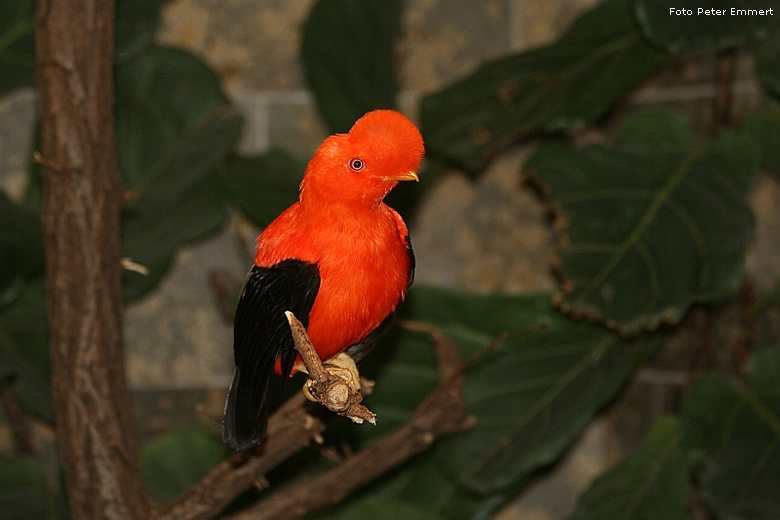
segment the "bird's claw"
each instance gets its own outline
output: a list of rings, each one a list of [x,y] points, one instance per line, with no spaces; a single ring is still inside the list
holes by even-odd
[[[309,401],[321,403],[331,410],[347,417],[359,424],[365,421],[375,424],[375,415],[358,403],[361,399],[361,381],[357,367],[352,357],[343,352],[323,363],[324,368],[328,375],[330,380],[324,390],[321,382],[309,376],[302,388],[302,392]]]

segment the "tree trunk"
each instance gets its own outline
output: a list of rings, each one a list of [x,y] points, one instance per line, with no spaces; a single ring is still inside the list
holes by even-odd
[[[69,495],[72,518],[134,519],[149,518],[149,502],[142,483],[124,372],[121,324],[120,216],[123,186],[117,168],[115,145],[113,63],[115,5],[113,0],[38,0],[36,40],[37,82],[40,116],[44,206],[42,219],[45,236],[48,309],[51,329],[52,385],[58,446]]]

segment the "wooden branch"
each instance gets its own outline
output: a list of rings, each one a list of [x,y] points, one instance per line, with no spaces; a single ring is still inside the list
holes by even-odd
[[[269,418],[266,442],[259,447],[240,454],[233,455],[214,469],[203,479],[170,504],[159,507],[153,517],[158,520],[206,520],[214,517],[241,494],[264,480],[264,474],[320,437],[325,425],[323,421],[306,412],[308,402],[300,394],[288,401]]]
[[[352,370],[345,367],[325,368],[309,338],[305,328],[292,312],[286,311],[286,315],[290,326],[296,349],[300,354],[308,372],[310,379],[306,384],[308,392],[314,402],[318,402],[330,410],[359,424],[365,421],[375,425],[375,415],[361,404],[362,396],[360,389],[360,379],[353,361],[349,358]]]
[[[425,326],[420,329],[430,333],[436,344],[440,381],[437,387],[418,407],[407,423],[372,447],[351,457],[334,469],[314,478],[288,487],[236,515],[231,516],[228,520],[281,520],[299,518],[309,512],[326,505],[338,503],[354,491],[428,448],[440,437],[466,429],[473,424],[473,419],[468,416],[465,409],[462,366],[456,344],[432,326]]]
[[[50,325],[53,401],[59,457],[64,472],[71,517],[81,519],[149,519],[149,501],[142,481],[124,371],[121,323],[122,309],[120,249],[120,217],[123,188],[117,165],[115,142],[113,59],[115,6],[113,0],[38,0],[36,10],[36,79],[39,111],[41,152],[36,159],[42,166],[43,200],[42,219],[46,256],[47,302]]]

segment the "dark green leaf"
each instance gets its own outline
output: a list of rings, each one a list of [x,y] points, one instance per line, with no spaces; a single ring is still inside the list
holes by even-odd
[[[0,192],[0,252],[0,309],[13,302],[26,283],[26,280],[42,273],[44,265],[43,248],[43,241],[40,222],[40,217],[35,211],[10,201],[4,194]]]
[[[117,70],[117,133],[119,162],[125,184],[132,197],[125,209],[123,221],[123,254],[150,269],[149,277],[134,273],[125,273],[125,298],[136,298],[154,286],[164,274],[176,248],[220,227],[226,215],[226,202],[215,168],[237,141],[242,122],[241,116],[227,102],[215,73],[190,54],[178,50],[151,46],[136,59],[120,65]]]
[[[115,55],[118,62],[125,61],[133,58],[144,51],[146,47],[153,43],[159,20],[160,9],[167,0],[120,0],[116,2]]]
[[[680,427],[676,418],[666,417],[656,423],[639,448],[618,465],[596,479],[582,496],[575,512],[569,520],[682,520],[686,518],[687,494],[687,471],[680,447]]]
[[[730,0],[633,0],[636,17],[645,36],[656,45],[671,53],[701,50],[712,50],[721,51],[758,40],[765,39],[774,31],[778,29],[778,9],[776,0],[751,0],[747,2],[734,2]],[[766,13],[769,8],[774,8],[774,14]]]
[[[563,308],[575,314],[601,319],[629,333],[652,327],[663,321],[677,322],[693,302],[711,302],[731,294],[740,285],[743,275],[746,249],[753,232],[753,218],[747,199],[747,192],[757,170],[757,154],[749,140],[727,133],[703,146],[690,146],[680,131],[680,116],[659,111],[637,113],[626,123],[615,146],[591,146],[578,149],[564,143],[552,143],[542,146],[526,165],[527,170],[536,174],[547,188],[550,202],[560,210],[565,227],[559,250],[562,274],[566,277],[565,292],[559,296]],[[662,129],[672,129],[664,142]]]
[[[144,480],[152,498],[162,503],[167,503],[201,479],[225,458],[225,449],[220,440],[207,430],[201,427],[174,431],[161,435],[143,447],[141,455],[141,463]]]
[[[751,114],[746,117],[743,123],[743,134],[754,142],[759,151],[760,159],[760,163],[762,167],[780,177],[780,147],[777,146],[780,141],[780,109],[772,109],[760,114]]]
[[[0,97],[15,88],[26,86],[32,86],[34,82],[34,48],[35,2],[31,0],[2,0],[0,4]]]
[[[694,384],[682,404],[683,446],[688,449],[698,463],[698,476],[704,500],[718,518],[765,520],[780,518],[780,392],[780,349],[764,349],[752,357],[747,368],[745,383],[716,374],[708,374],[700,377]]]
[[[36,459],[28,457],[22,457],[11,459],[0,458],[0,520],[41,520],[50,518],[52,501],[47,491],[46,478],[43,465]]]
[[[331,132],[346,132],[359,117],[371,110],[381,108],[394,108],[397,89],[394,66],[394,43],[399,34],[403,2],[399,0],[320,0],[313,7],[303,29],[301,57],[307,81],[315,96],[321,114]]]
[[[764,85],[771,93],[775,97],[780,99],[780,27],[774,36],[764,43],[755,55],[756,67],[758,74]],[[780,14],[780,6],[776,9]]]
[[[645,43],[636,29],[627,0],[609,0],[581,16],[558,42],[546,47],[501,59],[483,66],[477,72],[437,93],[425,97],[422,102],[422,129],[428,151],[434,156],[472,171],[477,171],[500,149],[520,137],[541,132],[557,132],[581,127],[599,118],[634,85],[645,77],[664,60],[663,56]]]
[[[469,370],[466,381],[467,407],[476,419],[476,426],[462,435],[445,439],[438,449],[439,461],[468,488],[487,495],[511,488],[529,477],[531,473],[555,461],[588,423],[599,409],[613,398],[646,353],[642,343],[624,343],[617,335],[599,327],[572,321],[553,325],[519,339],[507,340],[490,355]]]
[[[18,384],[17,388],[22,404],[26,410],[40,418],[49,422],[53,420],[50,391],[50,383],[51,373],[48,344],[48,319],[46,309],[44,280],[40,277],[27,285],[13,304],[0,311],[0,381],[10,377],[16,377]]]
[[[253,157],[231,156],[219,167],[219,172],[232,199],[236,202],[243,213],[259,226],[264,227],[298,199],[298,189],[306,165],[294,159],[281,150],[273,150],[266,154]]]

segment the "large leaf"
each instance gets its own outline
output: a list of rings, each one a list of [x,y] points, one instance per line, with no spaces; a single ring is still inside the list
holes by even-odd
[[[136,59],[120,65],[117,69],[117,125],[118,157],[124,181],[131,198],[124,211],[122,241],[124,254],[150,270],[149,276],[132,273],[125,273],[125,297],[132,300],[153,287],[163,276],[177,247],[218,228],[226,217],[226,201],[215,169],[219,162],[234,145],[239,135],[242,120],[237,111],[228,104],[215,73],[190,54],[174,49],[151,46]]]
[[[206,429],[200,428],[191,428],[174,431],[161,435],[144,446],[141,453],[141,463],[144,480],[152,498],[162,503],[168,502],[193,485],[224,459],[226,452],[220,440]]]
[[[745,383],[717,374],[708,374],[699,378],[690,390],[682,405],[683,444],[692,454],[698,463],[698,479],[702,487],[702,497],[718,518],[762,520],[780,519],[780,411],[780,350],[773,348],[758,352],[748,363]]]
[[[395,76],[394,43],[400,32],[401,16],[403,4],[402,0],[320,0],[313,7],[303,29],[301,56],[307,81],[315,96],[319,110],[331,132],[346,132],[359,117],[373,109],[394,107],[398,87]]]
[[[434,323],[459,343],[465,356],[501,338],[492,351],[481,358],[468,370],[466,380],[467,406],[477,420],[476,426],[464,434],[444,440],[439,449],[438,463],[470,489],[485,494],[496,493],[521,481],[536,469],[555,460],[600,407],[614,396],[643,354],[645,348],[637,343],[624,343],[614,334],[601,328],[573,321],[556,312],[547,294],[523,296],[479,295],[441,289],[416,289],[411,294],[411,312],[415,319]]]
[[[435,156],[472,171],[477,171],[500,149],[520,137],[541,132],[556,132],[580,127],[599,118],[634,85],[645,77],[664,60],[663,56],[645,43],[635,27],[627,0],[608,0],[596,8],[583,14],[559,41],[549,46],[500,59],[485,65],[476,72],[441,91],[424,98],[422,102],[422,128],[428,151]]]
[[[34,458],[24,457],[9,459],[0,456],[0,520],[38,520],[50,518],[53,509],[54,501],[48,492],[45,472],[42,464]]]
[[[44,265],[43,248],[43,240],[41,231],[40,216],[34,211],[26,207],[14,203],[0,191],[0,222],[4,223],[0,227],[0,309],[13,302],[17,295],[23,288],[27,279],[42,273]]]
[[[570,520],[682,520],[686,518],[687,493],[688,487],[686,466],[680,447],[680,427],[677,419],[665,416],[655,424],[639,448],[618,465],[596,479],[584,494]]]
[[[710,302],[727,296],[739,286],[743,277],[746,248],[752,237],[753,219],[746,194],[757,169],[757,155],[749,140],[726,133],[707,144],[695,145],[686,123],[680,117],[659,109],[637,114],[625,122],[616,145],[576,148],[559,142],[543,145],[526,165],[526,169],[540,177],[551,203],[560,210],[562,230],[559,248],[561,274],[565,277],[564,291],[559,297],[562,307],[576,314],[600,319],[629,333],[654,326],[662,321],[677,322],[693,302]]]
[[[0,382],[13,376],[18,382],[17,390],[23,406],[29,412],[46,421],[53,421],[53,415],[51,406],[50,383],[51,373],[48,343],[48,319],[46,311],[45,288],[44,280],[40,277],[27,285],[13,304],[0,311]]]
[[[251,157],[231,156],[218,168],[228,192],[243,213],[259,226],[264,227],[289,206],[298,200],[298,189],[306,165],[294,159],[281,150],[273,150],[263,155]]]
[[[495,493],[516,486],[535,471],[555,461],[594,416],[596,412],[616,395],[646,352],[642,343],[623,343],[617,335],[599,327],[573,321],[551,326],[522,338],[503,342],[494,353],[469,370],[466,382],[467,407],[476,419],[476,426],[464,434],[444,440],[439,449],[440,463],[464,485],[481,494]]]
[[[35,5],[34,0],[0,0],[0,97],[15,88],[26,86],[32,86],[34,82],[34,47]]]
[[[765,38],[780,27],[778,23],[778,8],[776,0],[751,0],[747,2],[734,2],[729,0],[633,0],[636,17],[644,34],[650,41],[671,53],[701,50],[713,50],[720,51]],[[772,7],[775,14],[770,14]]]

